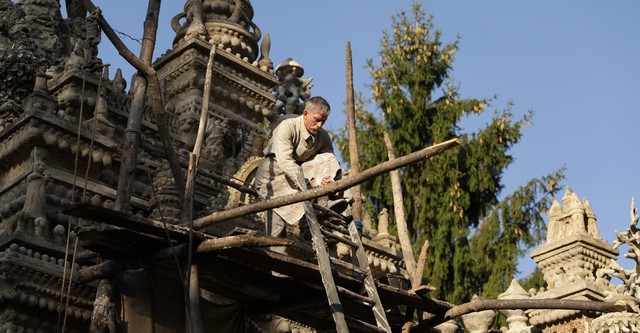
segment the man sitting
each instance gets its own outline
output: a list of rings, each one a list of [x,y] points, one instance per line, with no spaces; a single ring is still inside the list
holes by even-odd
[[[332,143],[327,131],[322,128],[330,114],[330,105],[324,98],[317,96],[309,99],[305,104],[303,115],[284,120],[276,126],[264,151],[265,158],[259,167],[256,174],[256,187],[262,198],[270,198],[295,193],[307,189],[309,184],[312,187],[328,184],[341,175],[339,163],[334,153]],[[304,216],[304,208],[302,202],[277,208],[267,212],[266,234],[276,237],[286,237],[286,224],[296,224]],[[298,176],[299,172],[303,174],[308,184],[300,184]]]

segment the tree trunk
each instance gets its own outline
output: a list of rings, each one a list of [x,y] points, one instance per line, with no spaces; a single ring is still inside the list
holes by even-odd
[[[410,237],[405,217],[405,213],[403,203],[403,196],[400,179],[399,172],[398,170],[390,171],[394,208],[399,239],[403,255],[403,259],[410,277],[412,288],[416,288],[419,286],[414,284],[416,273],[416,263],[411,244]],[[387,148],[389,161],[395,160],[395,153],[388,133],[384,131],[383,136]]]

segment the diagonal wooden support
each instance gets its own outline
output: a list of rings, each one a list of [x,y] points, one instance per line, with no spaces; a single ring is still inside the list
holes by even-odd
[[[243,216],[279,207],[313,199],[349,188],[362,183],[370,179],[393,170],[433,157],[451,148],[458,146],[461,142],[456,138],[423,149],[387,162],[382,163],[366,170],[352,177],[347,177],[341,180],[319,187],[309,190],[275,198],[215,213],[195,220],[193,226],[196,229],[201,229],[218,222],[224,221]]]

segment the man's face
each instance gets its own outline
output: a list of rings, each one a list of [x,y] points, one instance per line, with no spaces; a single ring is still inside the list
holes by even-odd
[[[303,122],[306,129],[312,134],[317,134],[327,120],[327,116],[320,113],[310,113],[305,110],[303,114]]]

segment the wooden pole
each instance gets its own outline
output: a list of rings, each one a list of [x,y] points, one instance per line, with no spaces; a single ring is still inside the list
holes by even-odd
[[[190,310],[191,322],[191,333],[201,333],[205,332],[202,318],[202,314],[200,300],[200,292],[199,283],[198,266],[194,264],[195,265],[191,265],[189,274],[190,278],[189,287]]]
[[[364,171],[355,176],[346,178],[320,187],[305,191],[275,198],[220,212],[216,212],[212,214],[198,219],[194,221],[194,228],[198,230],[215,223],[258,212],[315,198],[335,192],[343,190],[362,183],[372,178],[395,169],[427,159],[437,155],[460,144],[459,139],[455,138],[395,159],[392,161],[387,161]]]
[[[188,296],[189,300],[186,307],[187,317],[191,319],[188,331],[192,333],[197,333],[204,332],[200,307],[199,289],[197,276],[192,276],[190,272],[198,272],[197,265],[193,264],[193,206],[195,186],[195,182],[200,154],[203,143],[208,118],[209,102],[213,69],[215,55],[216,49],[215,45],[211,45],[209,57],[205,74],[202,103],[198,130],[195,143],[192,152],[189,156],[189,162],[182,215],[182,222],[189,225],[189,240],[187,264],[187,276],[184,281],[185,285],[185,290],[189,291]],[[193,291],[194,287],[198,289],[198,292]],[[192,286],[191,283],[196,283],[196,286]],[[192,306],[196,306],[195,310]]]
[[[133,187],[133,180],[135,172],[135,167],[137,163],[137,156],[141,133],[140,132],[147,92],[147,81],[143,75],[136,75],[132,86],[133,98],[131,103],[127,125],[124,135],[123,149],[123,153],[118,182],[118,189],[115,204],[115,210],[124,212],[128,211]],[[144,23],[144,29],[140,55],[140,60],[146,65],[150,67],[156,40],[160,7],[160,0],[151,0],[149,3],[146,16]]]
[[[486,310],[517,309],[527,310],[528,309],[565,309],[589,311],[600,312],[606,313],[627,311],[627,306],[623,304],[618,304],[611,302],[596,301],[576,300],[548,299],[514,299],[510,300],[483,300],[475,301],[456,306],[447,311],[444,315],[440,315],[432,317],[410,328],[410,332],[431,332],[431,328],[449,320],[468,313]]]
[[[416,263],[411,244],[410,237],[405,217],[405,213],[403,203],[403,196],[398,169],[390,171],[395,216],[398,231],[398,235],[405,264],[410,277],[412,288],[416,288],[420,285],[414,285],[414,282],[416,274]],[[393,146],[388,133],[384,130],[383,137],[387,148],[389,161],[395,160],[395,154]]]
[[[425,240],[421,249],[418,261],[416,265],[416,272],[415,276],[411,277],[412,281],[411,282],[412,288],[416,288],[412,286],[420,286],[422,283],[422,276],[423,276],[427,258],[428,250],[430,246],[429,240]]]
[[[346,50],[346,109],[345,107],[349,141],[349,148],[350,164],[351,168],[350,175],[354,176],[358,174],[360,170],[360,164],[358,148],[357,127],[355,113],[355,107],[354,94],[353,79],[352,56],[351,45],[349,41],[347,41]],[[352,205],[352,215],[355,220],[360,221],[362,220],[362,202],[360,185],[356,185],[350,189],[354,199],[354,203]]]
[[[113,282],[107,279],[101,279],[98,284],[91,320],[89,331],[91,333],[116,332],[115,311],[115,307],[113,303]]]
[[[151,66],[144,63],[141,59],[136,57],[123,43],[103,16],[104,15],[98,14],[98,22],[101,28],[107,37],[125,60],[140,72],[144,74],[148,84],[152,104],[152,108],[158,129],[158,133],[163,144],[168,162],[172,173],[179,198],[182,200],[184,196],[185,185],[185,181],[176,151],[173,146],[173,142],[164,117],[164,107],[161,95],[160,85],[155,71]],[[91,0],[82,0],[82,4],[87,11],[94,12],[96,7]]]

